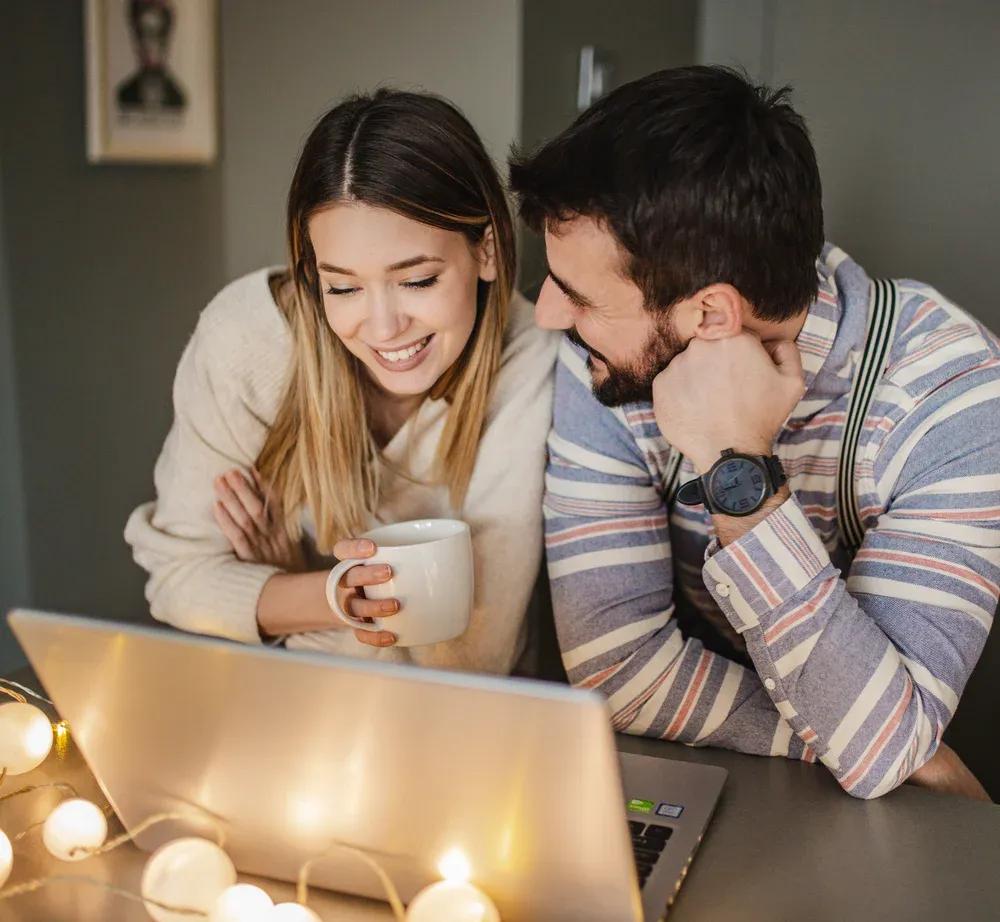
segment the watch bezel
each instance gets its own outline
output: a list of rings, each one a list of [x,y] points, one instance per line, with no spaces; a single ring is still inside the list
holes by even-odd
[[[713,507],[721,514],[732,517],[743,517],[754,514],[773,493],[770,472],[762,458],[734,451],[725,453],[712,467],[704,479],[704,490],[711,502]],[[749,463],[761,473],[763,480],[760,494],[752,507],[742,511],[734,511],[722,504],[719,500],[721,490],[716,490],[715,482],[723,467],[734,461],[744,461]]]

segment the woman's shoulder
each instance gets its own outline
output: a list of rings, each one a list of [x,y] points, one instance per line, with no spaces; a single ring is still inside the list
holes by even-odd
[[[270,279],[279,269],[265,268],[250,273],[227,284],[202,311],[188,347],[187,361],[182,361],[177,384],[200,388],[206,380],[213,389],[221,389],[266,417],[275,409],[286,378],[291,356],[291,335],[286,322],[271,293]]]
[[[512,364],[523,365],[527,363],[534,366],[551,368],[554,364],[561,336],[561,332],[542,329],[536,324],[534,318],[534,304],[522,294],[515,290],[512,295],[502,358],[502,367]]]
[[[531,402],[548,396],[551,392],[558,347],[561,338],[560,333],[540,328],[534,323],[534,305],[520,293],[515,291],[511,303],[500,368],[494,394],[494,407]]]

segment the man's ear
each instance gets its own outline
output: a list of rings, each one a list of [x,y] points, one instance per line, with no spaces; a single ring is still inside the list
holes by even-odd
[[[739,335],[743,330],[744,308],[745,301],[736,288],[728,284],[720,283],[708,286],[702,289],[690,300],[700,312],[700,318],[694,331],[695,336],[702,339],[714,341]]]
[[[483,282],[494,282],[497,277],[497,271],[495,237],[492,226],[486,230],[478,247],[479,277]]]

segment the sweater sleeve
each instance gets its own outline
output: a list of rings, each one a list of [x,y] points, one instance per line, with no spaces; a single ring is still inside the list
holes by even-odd
[[[257,601],[265,582],[277,571],[275,567],[238,560],[212,517],[214,477],[234,467],[250,468],[266,438],[267,425],[247,398],[254,389],[245,385],[238,370],[230,368],[226,357],[243,353],[238,344],[227,340],[213,320],[209,309],[202,317],[183,354],[175,378],[173,397],[175,418],[155,467],[156,500],[134,510],[124,532],[136,562],[150,573],[145,592],[153,617],[182,629],[250,643],[261,643],[256,618]],[[284,375],[284,362],[274,362],[274,377]],[[278,391],[281,385],[275,380],[273,390]]]
[[[542,495],[546,453],[545,442],[551,419],[553,378],[558,336],[533,327],[531,304],[518,297],[517,315],[494,393],[490,417],[482,440],[462,517],[471,527],[475,566],[475,600],[469,628],[458,640],[409,650],[413,661],[422,665],[509,675],[523,647],[526,611],[542,562]]]

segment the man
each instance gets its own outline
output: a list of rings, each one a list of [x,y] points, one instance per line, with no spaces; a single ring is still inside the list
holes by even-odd
[[[930,287],[913,281],[877,285],[841,250],[824,244],[820,178],[806,127],[782,91],[772,92],[725,68],[693,67],[656,73],[617,89],[534,155],[512,162],[511,180],[528,225],[544,233],[550,272],[537,301],[537,322],[566,331],[558,372],[545,506],[548,562],[560,647],[570,680],[608,695],[617,730],[761,754],[822,761],[849,794],[871,799],[909,779],[983,798],[986,792],[940,739],[987,638],[1000,590],[1000,341]],[[672,487],[678,453],[682,456],[676,499]]]

